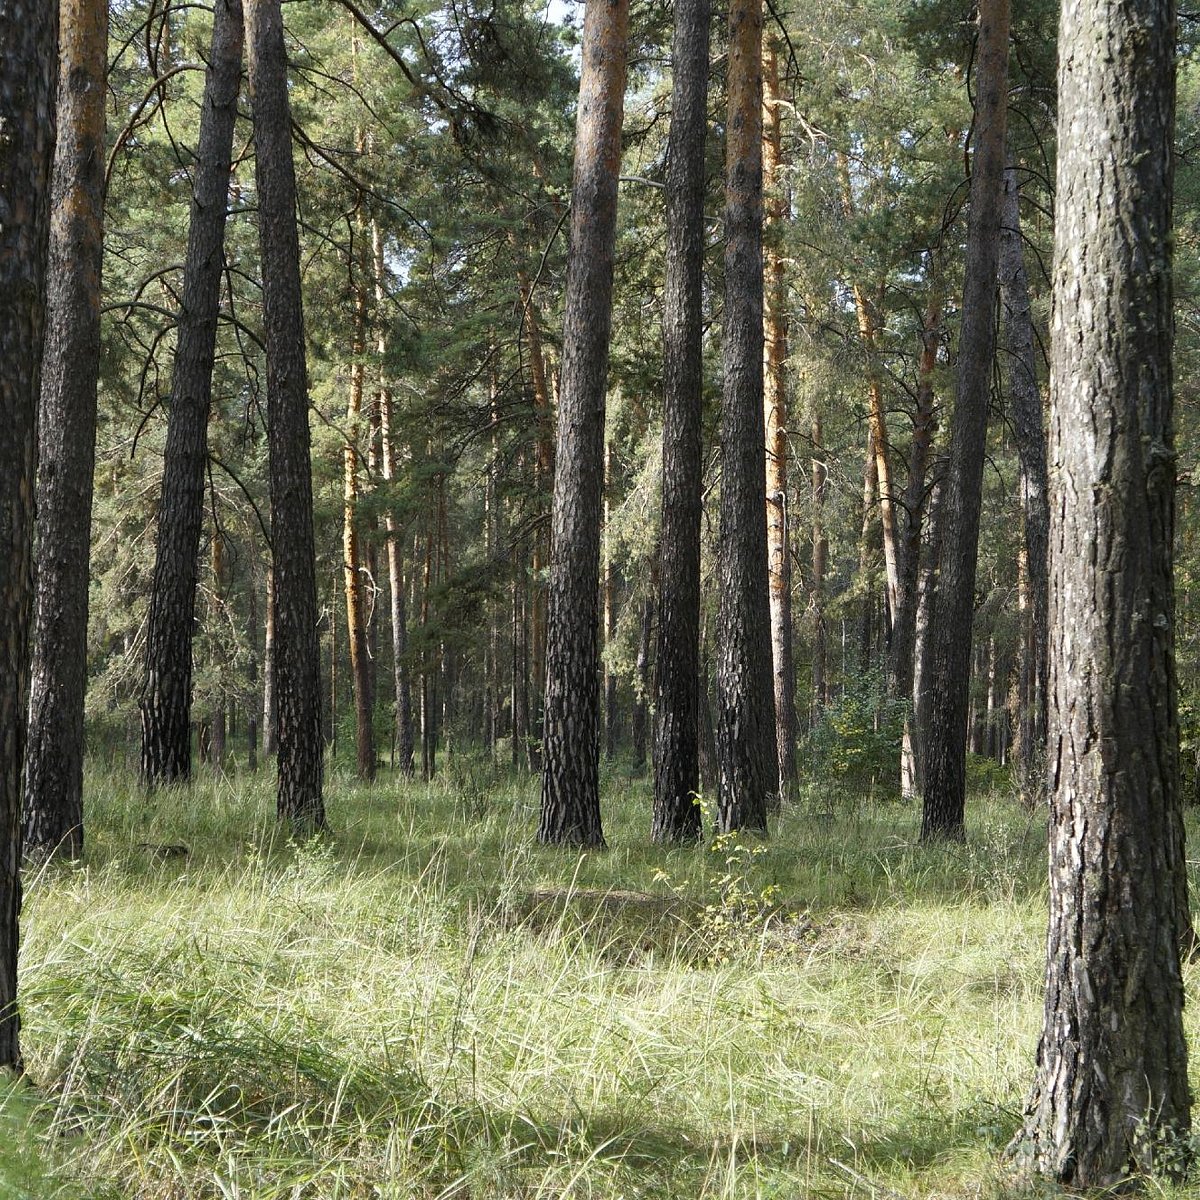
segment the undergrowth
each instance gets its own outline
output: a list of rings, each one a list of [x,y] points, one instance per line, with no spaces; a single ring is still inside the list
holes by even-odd
[[[579,854],[534,845],[536,784],[461,762],[430,785],[385,779],[368,789],[337,779],[327,789],[332,835],[297,846],[276,831],[267,776],[212,780],[147,798],[122,776],[88,779],[88,856],[83,866],[50,865],[28,879],[23,951],[24,1041],[32,1083],[0,1098],[0,1195],[102,1200],[581,1197],[1008,1197],[1001,1151],[1017,1127],[1039,1024],[1044,905],[1044,830],[1000,793],[972,798],[967,844],[930,850],[917,844],[918,814],[909,806],[816,794],[782,814],[769,841],[729,838],[668,852],[647,844],[649,801],[645,782],[614,771],[605,783],[606,852]]]

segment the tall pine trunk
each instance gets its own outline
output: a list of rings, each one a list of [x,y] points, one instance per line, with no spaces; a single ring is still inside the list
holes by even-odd
[[[21,1068],[17,998],[18,920],[21,904],[21,784],[26,732],[33,591],[33,528],[40,365],[46,310],[46,283],[51,165],[54,153],[57,6],[54,0],[8,0],[0,9],[0,129],[0,283],[0,447],[0,1068]]]
[[[356,746],[356,772],[359,780],[369,782],[375,778],[376,763],[370,678],[370,656],[362,582],[363,568],[359,520],[360,443],[363,431],[363,415],[367,297],[363,265],[355,262],[353,273],[352,357],[346,423],[346,439],[343,450],[343,567],[348,641],[355,712]],[[360,241],[366,236],[361,224],[357,229]]]
[[[717,648],[717,753],[719,766],[718,825],[721,833],[742,828],[766,832],[768,811],[778,803],[779,781],[774,717],[765,505],[763,396],[762,9],[760,0],[732,0],[729,15],[728,87],[726,150],[724,389],[721,424],[722,451],[721,522],[718,569],[721,590]]]
[[[1037,1172],[1080,1190],[1113,1187],[1138,1171],[1179,1175],[1187,1167],[1191,1118],[1179,943],[1190,935],[1179,776],[1172,561],[1177,470],[1173,428],[1171,240],[1176,27],[1172,0],[1064,5],[1061,16],[1050,442],[1055,469],[1051,505],[1050,773],[1050,905],[1044,1022],[1020,1153]]]
[[[38,437],[37,520],[38,567],[23,815],[25,852],[79,857],[83,848],[82,794],[91,517],[99,362],[108,6],[103,0],[60,0],[60,47],[45,343],[43,353]]]
[[[699,746],[702,450],[701,446],[705,147],[710,25],[710,0],[676,0],[672,54],[673,88],[667,176],[667,242],[663,313],[664,395],[661,540],[658,579],[658,627],[655,681],[657,732],[655,741],[652,837],[656,842],[694,842],[701,836]]]
[[[1010,166],[1005,173],[999,265],[1006,371],[1010,412],[1020,461],[1024,549],[1024,589],[1021,613],[1021,649],[1017,723],[1017,776],[1022,798],[1029,805],[1042,796],[1048,701],[1048,615],[1049,490],[1041,391],[1037,382],[1035,339],[1020,226],[1019,188],[1016,171]]]
[[[141,696],[141,776],[149,786],[190,778],[191,768],[192,645],[208,451],[208,426],[223,264],[223,245],[243,45],[242,0],[218,0],[215,7],[211,54],[202,103],[199,140],[172,381]]]
[[[294,173],[282,19],[279,0],[250,0],[249,66],[254,122],[266,352],[274,582],[276,699],[278,714],[278,817],[302,834],[324,827],[320,681],[308,400]]]
[[[964,836],[966,733],[980,511],[990,389],[994,354],[998,254],[1006,135],[1009,0],[981,0],[976,74],[977,86],[969,220],[955,406],[950,434],[950,464],[943,518],[943,548],[932,628],[932,676],[929,682],[929,719],[924,731],[922,839],[960,839]]]
[[[788,498],[788,410],[785,371],[788,354],[784,260],[779,241],[788,213],[787,192],[781,179],[782,123],[778,60],[773,36],[763,38],[763,187],[769,197],[765,206],[768,236],[764,251],[764,410],[766,445],[766,508],[772,660],[777,753],[781,795],[790,792],[796,781],[795,745],[797,734],[791,591],[792,583]]]
[[[538,838],[547,844],[603,845],[598,786],[598,707],[597,596],[599,584],[604,425],[616,219],[629,14],[628,0],[593,0],[585,9],[576,145],[553,508],[552,560],[547,622],[542,801]]]

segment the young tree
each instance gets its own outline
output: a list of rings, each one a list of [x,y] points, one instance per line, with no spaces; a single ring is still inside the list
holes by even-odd
[[[768,810],[778,804],[779,782],[774,716],[765,512],[763,385],[762,15],[761,0],[732,0],[729,15],[728,98],[726,165],[724,360],[724,393],[721,422],[722,468],[718,570],[721,588],[717,654],[717,750],[719,767],[718,826],[722,832],[745,827],[766,832]]]
[[[576,145],[553,508],[552,555],[547,623],[542,804],[538,836],[543,843],[603,845],[599,798],[598,602],[604,429],[616,219],[629,15],[629,0],[593,0],[585,9]]]
[[[277,707],[278,815],[301,833],[324,828],[320,681],[308,397],[290,112],[287,90],[287,62],[279,0],[249,0],[249,74],[254,123],[266,351],[273,569],[275,702]]]
[[[1179,945],[1187,923],[1185,865],[1179,791],[1172,557],[1176,461],[1173,443],[1171,234],[1176,24],[1172,0],[1093,1],[1063,6],[1060,31],[1058,162],[1055,213],[1055,323],[1051,377],[1051,595],[1050,720],[1051,737],[1050,908],[1044,1023],[1020,1153],[1037,1172],[1079,1189],[1108,1188],[1136,1172],[1180,1169],[1191,1123]]]
[[[141,700],[142,739],[141,774],[149,786],[189,778],[191,770],[192,641],[208,455],[208,426],[223,264],[223,244],[242,58],[243,24],[241,0],[216,0],[210,63],[205,83],[178,331],[173,371]]]
[[[662,520],[658,599],[658,634],[655,678],[657,715],[652,836],[658,842],[692,842],[700,838],[699,780],[699,641],[701,584],[702,404],[702,292],[704,240],[704,192],[710,0],[676,0],[672,58],[673,76],[672,113],[668,148],[666,274],[663,307],[664,394]]]
[[[961,839],[964,834],[966,733],[982,482],[994,344],[1001,201],[1006,142],[1009,0],[981,0],[976,73],[977,87],[969,219],[955,405],[950,435],[950,471],[944,500],[941,567],[932,628],[932,674],[928,684],[930,701],[928,725],[924,727],[922,839]]]
[[[37,511],[38,567],[23,815],[25,852],[79,857],[83,848],[82,788],[91,515],[99,362],[105,144],[105,88],[108,6],[105,0],[61,0],[59,7],[60,45],[46,324],[38,424],[39,453]]]
[[[0,457],[0,1067],[21,1068],[17,998],[18,919],[21,900],[21,786],[27,715],[29,654],[33,591],[33,508],[37,438],[37,409],[45,312],[50,169],[54,148],[57,6],[54,0],[9,0],[0,7],[0,117],[0,295]]]

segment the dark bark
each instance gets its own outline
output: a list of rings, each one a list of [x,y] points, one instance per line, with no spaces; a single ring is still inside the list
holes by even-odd
[[[960,839],[964,836],[966,727],[981,495],[995,335],[997,269],[1006,132],[1009,0],[982,0],[976,71],[977,87],[969,219],[955,405],[950,434],[950,468],[943,520],[943,549],[933,625],[929,723],[925,730],[922,837],[926,840]]]
[[[251,0],[249,49],[250,87],[253,106],[266,351],[275,613],[275,686],[278,715],[278,816],[301,834],[323,828],[321,708],[308,402],[295,189],[283,30],[279,0]]]
[[[732,0],[729,16],[728,107],[726,142],[725,293],[723,342],[724,390],[721,424],[722,455],[721,532],[718,556],[720,599],[717,647],[717,755],[719,764],[718,827],[721,833],[742,828],[766,832],[768,811],[778,803],[779,783],[773,696],[765,506],[763,392],[762,11],[759,0]]]
[[[672,55],[673,87],[667,174],[667,250],[663,310],[664,397],[662,505],[655,684],[657,728],[655,750],[652,837],[657,842],[694,842],[701,836],[698,705],[700,686],[699,635],[700,630],[702,453],[701,430],[703,375],[702,352],[705,156],[710,0],[676,0]]]
[[[1018,698],[1018,750],[1017,777],[1023,802],[1032,806],[1043,794],[1048,698],[1048,604],[1049,488],[1041,394],[1037,378],[1035,340],[1021,233],[1017,172],[1010,166],[1005,174],[999,268],[1003,322],[1004,367],[1008,386],[1008,406],[1021,466],[1021,490],[1023,522],[1025,587],[1021,615],[1021,653]]]
[[[1176,464],[1173,432],[1171,234],[1176,23],[1172,0],[1099,1],[1087,6],[1064,5],[1060,26],[1059,111],[1050,440],[1055,467],[1051,505],[1050,694],[1050,906],[1044,1023],[1020,1153],[1036,1171],[1078,1189],[1107,1188],[1138,1172],[1177,1174],[1187,1165],[1190,1112],[1179,945],[1189,932],[1179,781],[1172,563]]]
[[[604,423],[619,169],[629,15],[628,0],[594,0],[585,9],[575,160],[553,508],[552,557],[546,635],[546,682],[543,723],[542,809],[537,838],[545,844],[603,845],[598,786],[598,612]]]
[[[56,853],[76,859],[83,851],[82,795],[91,517],[99,360],[108,6],[103,0],[61,0],[57,132],[52,179],[52,209],[38,439],[37,522],[38,567],[23,815],[25,852],[40,856]]]
[[[33,594],[33,530],[40,365],[45,321],[51,163],[54,152],[57,4],[51,0],[7,0],[0,7],[0,129],[0,358],[0,560],[0,1067],[21,1068],[17,998],[17,965],[19,940],[22,774],[25,752]]]
[[[144,668],[140,700],[142,735],[141,776],[148,786],[188,779],[191,773],[190,746],[192,687],[192,645],[208,451],[207,432],[223,263],[223,243],[243,45],[242,0],[221,0],[216,4],[210,58],[202,104],[199,143],[173,371]]]

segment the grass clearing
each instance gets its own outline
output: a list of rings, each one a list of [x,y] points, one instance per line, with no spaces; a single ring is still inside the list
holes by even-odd
[[[966,846],[920,848],[915,808],[862,801],[787,812],[770,842],[666,852],[647,845],[647,784],[613,774],[606,781],[607,852],[579,854],[540,849],[533,840],[537,785],[466,764],[427,786],[384,779],[368,790],[338,779],[327,789],[334,836],[297,847],[277,835],[268,778],[211,780],[147,799],[126,779],[89,779],[89,857],[83,867],[52,866],[29,878],[23,956],[25,1047],[34,1092],[1,1109],[0,1171],[42,1171],[31,1195],[115,1200],[598,1197],[1010,1197],[999,1154],[1017,1125],[1040,1022],[1045,897],[1042,829],[1002,796],[973,799]]]

